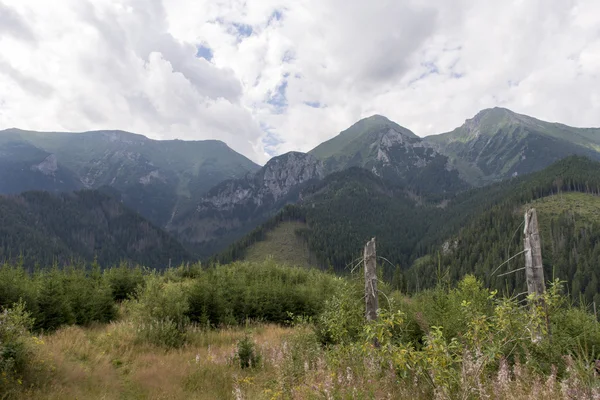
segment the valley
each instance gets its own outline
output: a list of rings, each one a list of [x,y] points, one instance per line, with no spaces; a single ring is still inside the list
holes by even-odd
[[[445,398],[559,398],[567,388],[577,398],[592,398],[599,393],[592,361],[600,344],[600,329],[593,305],[600,303],[600,166],[596,132],[546,123],[502,109],[484,110],[455,131],[424,139],[382,116],[367,117],[309,152],[286,152],[259,166],[219,142],[155,141],[126,132],[43,133],[14,130],[0,132],[0,334],[0,395],[12,399],[112,398],[237,399],[380,398],[416,399]],[[531,206],[538,211],[546,289],[543,308],[523,304],[526,287],[522,257],[502,263],[521,250],[523,213]],[[375,321],[364,321],[364,281],[361,258],[365,241],[377,237],[379,312]]]
[[[71,133],[44,133],[12,129],[0,132],[0,161],[5,167],[0,178],[0,192],[11,197],[28,189],[59,194],[87,187],[113,199],[155,227],[164,240],[180,247],[159,248],[160,257],[151,256],[151,267],[160,269],[183,262],[229,262],[245,259],[256,261],[269,256],[291,265],[310,265],[344,274],[368,238],[376,235],[381,253],[389,262],[382,266],[384,279],[414,291],[414,271],[433,268],[434,260],[441,261],[453,283],[469,271],[493,285],[485,271],[504,256],[494,250],[481,260],[436,256],[444,244],[472,235],[501,247],[519,216],[512,211],[529,202],[541,201],[555,192],[597,194],[599,165],[589,160],[600,160],[600,131],[545,122],[501,108],[485,109],[451,132],[424,138],[380,115],[365,118],[307,153],[291,152],[273,158],[261,167],[217,141],[194,142],[150,140],[141,135],[118,131]],[[30,232],[32,216],[17,216],[30,206],[11,199],[5,207],[15,207],[2,242],[2,255],[7,261],[22,253],[29,263],[65,262],[69,257],[88,263],[100,256],[102,263],[145,262],[133,250],[107,251],[106,239],[93,236],[77,246],[72,239],[60,239],[60,231]],[[593,222],[595,196],[579,206],[578,216],[591,224],[578,227],[593,235],[596,228]],[[491,226],[482,226],[480,220],[512,219],[487,239]],[[553,202],[553,220],[570,211],[567,204]],[[151,243],[147,232],[130,230],[124,236]],[[455,251],[471,252],[475,244],[463,238]],[[62,215],[84,211],[75,209],[82,206],[63,202]],[[573,248],[551,246],[553,259]],[[114,236],[118,225],[108,222],[106,234]],[[576,272],[563,273],[561,266],[560,277],[572,281]],[[434,285],[433,273],[428,282],[419,282],[419,287]],[[96,228],[85,229],[84,218],[77,230],[91,232]],[[545,242],[553,242],[553,233],[547,231]],[[583,257],[593,264],[594,252]],[[517,290],[516,284],[509,281],[508,290]],[[36,239],[24,243],[27,234]],[[45,244],[51,237],[54,244]]]

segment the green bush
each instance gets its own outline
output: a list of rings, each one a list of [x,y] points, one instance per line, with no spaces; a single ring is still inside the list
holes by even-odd
[[[17,265],[15,266],[5,264],[0,267],[0,309],[8,308],[21,300],[25,303],[28,311],[35,314],[37,305],[37,290],[36,283],[33,279],[32,275],[25,270],[22,266]]]
[[[137,300],[132,300],[130,304],[132,308],[137,325],[138,339],[155,345],[169,347],[178,347],[184,344],[186,340],[186,331],[189,324],[187,313],[189,308],[187,292],[179,284],[165,283],[163,278],[154,274],[146,276],[145,285],[139,287],[137,294]]]
[[[82,268],[68,269],[61,274],[64,292],[74,317],[74,322],[78,325],[87,325],[93,322],[107,323],[116,318],[116,306],[113,299],[110,286],[98,271],[87,272]]]
[[[250,335],[246,334],[237,344],[236,360],[239,362],[240,368],[244,369],[247,368],[255,368],[259,366],[261,361],[261,355],[257,351],[256,346]]]
[[[42,275],[39,279],[40,288],[37,297],[37,312],[35,316],[35,326],[36,330],[43,330],[50,331],[55,330],[64,325],[72,324],[76,322],[75,316],[73,312],[62,281],[61,276],[59,271],[52,271]]]
[[[13,307],[3,309],[0,313],[0,395],[4,393],[8,396],[20,386],[23,384],[23,376],[25,372],[29,361],[30,352],[27,341],[31,327],[33,322],[31,316],[26,310],[24,302],[18,302]]]
[[[104,274],[108,282],[112,296],[115,301],[122,301],[127,299],[136,293],[138,286],[144,284],[144,275],[143,270],[139,267],[132,268],[125,263],[121,263],[118,267],[114,267],[104,271]]]
[[[324,308],[317,320],[315,326],[315,332],[321,343],[325,345],[342,344],[348,344],[358,340],[363,329],[364,323],[365,306],[361,295],[362,291],[361,287],[351,282],[344,282],[341,286],[330,299],[325,302]]]
[[[321,271],[275,265],[271,260],[264,263],[236,263],[224,266],[219,266],[202,271],[190,291],[188,315],[193,322],[215,326],[242,323],[248,319],[279,323],[288,322],[290,312],[295,315],[314,316],[319,314],[326,299],[329,298],[337,285],[338,279]]]

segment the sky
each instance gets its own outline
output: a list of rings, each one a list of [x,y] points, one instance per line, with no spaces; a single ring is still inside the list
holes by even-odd
[[[450,131],[482,109],[499,106],[542,119],[582,127],[600,127],[600,2],[596,0],[391,0],[0,0],[0,129],[13,127],[45,131],[75,131],[118,129],[139,133],[155,139],[222,140],[235,150],[262,164],[275,155],[293,150],[307,151],[364,117],[379,113],[423,136]]]

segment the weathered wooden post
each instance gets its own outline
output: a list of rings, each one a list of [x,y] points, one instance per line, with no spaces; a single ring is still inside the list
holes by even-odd
[[[528,292],[530,294],[534,293],[539,296],[545,292],[545,285],[542,260],[541,243],[538,227],[537,215],[536,210],[533,208],[526,212],[525,216],[524,241],[526,276]]]
[[[377,320],[378,301],[377,286],[376,259],[376,245],[375,238],[373,238],[365,245],[364,252],[364,264],[365,286],[366,314],[366,321]]]
[[[535,207],[526,211],[525,215],[524,236],[525,264],[527,286],[529,295],[534,294],[536,298],[536,302],[541,302],[544,309],[548,333],[550,335],[550,330],[546,305],[541,297],[545,291],[545,284],[542,259],[541,242],[538,225],[537,215]],[[540,341],[542,336],[539,330],[533,338],[534,342]],[[537,306],[534,302],[533,306]]]

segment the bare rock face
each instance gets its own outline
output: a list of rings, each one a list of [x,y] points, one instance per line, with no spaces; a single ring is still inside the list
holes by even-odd
[[[53,176],[58,169],[58,165],[56,156],[54,154],[50,154],[49,156],[44,159],[41,163],[31,166],[31,170],[33,171],[37,170],[48,176]]]
[[[325,176],[323,163],[311,155],[297,152],[291,152],[272,159],[254,175],[250,175],[243,179],[231,180],[224,182],[211,190],[198,206],[199,212],[210,209],[222,211],[232,209],[238,206],[252,206],[259,207],[271,203],[275,203],[283,198],[299,185],[313,179],[321,179]]]

